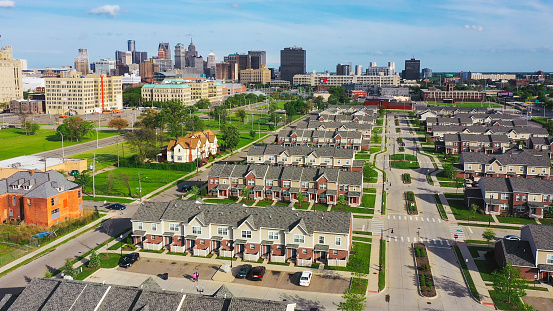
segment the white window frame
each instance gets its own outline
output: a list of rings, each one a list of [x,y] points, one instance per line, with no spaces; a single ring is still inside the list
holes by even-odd
[[[340,246],[341,246],[341,244],[342,238],[340,237],[335,237],[335,245]]]
[[[547,254],[546,259],[546,263],[549,264],[553,264],[553,254]]]
[[[301,244],[305,243],[305,236],[300,234],[295,234],[294,233],[293,238],[294,243],[301,243]]]
[[[218,227],[217,231],[218,235],[222,235],[224,236],[228,235],[228,228],[224,227]]]
[[[252,238],[252,234],[251,230],[242,230],[241,233],[241,237],[245,239],[250,239]]]
[[[179,227],[180,227],[178,223],[170,223],[169,226],[169,230],[172,231],[179,231]]]
[[[200,226],[193,226],[192,229],[192,233],[197,235],[201,235],[202,233],[202,227]]]
[[[325,244],[325,236],[319,236],[319,241],[318,239],[319,244]]]
[[[141,222],[137,223],[137,228],[138,230],[142,230],[143,228],[143,224],[144,223]]]
[[[153,231],[157,231],[157,223],[152,223],[151,226],[151,230]]]
[[[268,234],[268,239],[273,240],[278,240],[279,238],[279,232],[277,231],[269,231]]]

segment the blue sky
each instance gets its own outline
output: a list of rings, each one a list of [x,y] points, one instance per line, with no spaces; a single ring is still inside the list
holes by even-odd
[[[278,67],[280,49],[296,45],[307,50],[307,71],[335,70],[336,63],[361,64],[365,69],[372,60],[383,66],[389,61],[396,61],[396,71],[404,68],[404,60],[413,57],[421,60],[421,67],[428,67],[436,71],[533,71],[538,70],[553,71],[553,42],[550,35],[553,31],[553,1],[547,0],[349,0],[342,1],[260,0],[179,0],[157,1],[131,0],[83,0],[61,1],[37,0],[0,0],[0,46],[13,45],[14,57],[27,59],[30,69],[51,66],[72,65],[79,48],[88,48],[90,61],[102,58],[114,58],[114,50],[126,50],[127,39],[135,39],[137,49],[155,55],[159,42],[169,42],[172,47],[179,42],[187,44],[192,37],[200,54],[206,57],[212,50],[221,61],[223,56],[235,52],[244,53],[250,50],[266,50],[268,67]]]

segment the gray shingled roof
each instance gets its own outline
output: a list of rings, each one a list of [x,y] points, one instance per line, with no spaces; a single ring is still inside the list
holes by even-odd
[[[553,251],[553,226],[549,225],[528,224],[531,234],[536,245],[537,249],[549,251]]]
[[[520,150],[510,150],[504,154],[487,154],[479,152],[462,152],[461,157],[462,161],[468,163],[490,164],[497,160],[502,165],[527,165],[537,167],[550,167],[550,160],[543,153],[532,150],[524,149]]]
[[[26,197],[31,198],[49,198],[69,190],[80,188],[80,186],[67,180],[62,174],[53,170],[45,172],[36,172],[32,173],[29,171],[19,171],[7,178],[0,180],[0,194],[11,193],[22,194]],[[24,186],[28,186],[31,185],[30,189],[25,189]]]
[[[535,262],[530,245],[528,241],[524,241],[508,240],[502,239],[496,243],[501,243],[501,245],[504,255],[506,261],[511,263],[513,266],[524,267],[534,267]]]
[[[159,285],[152,277],[148,277],[139,287],[140,289],[147,290],[162,290],[162,289]]]
[[[332,232],[344,234],[348,234],[351,220],[351,213],[339,211],[308,211],[294,210],[289,207],[273,206],[269,206],[265,208],[245,207],[241,204],[233,203],[207,204],[198,204],[194,202],[185,200],[173,200],[173,201],[162,203],[166,206],[166,210],[159,219],[177,221],[187,223],[200,213],[203,215],[202,223],[207,224],[217,224],[238,227],[241,223],[247,219],[249,223],[257,229],[262,227],[286,230],[293,224],[301,220],[305,223],[306,229],[311,235],[314,231],[321,232]],[[157,208],[161,204],[157,202],[145,202],[138,209],[132,221],[145,221],[138,216],[142,215],[149,215],[149,214],[140,210],[148,210],[150,204]]]
[[[507,178],[484,177],[482,177],[478,182],[480,187],[481,187],[486,190],[484,191],[503,192],[511,192],[511,189]]]
[[[510,184],[510,188],[515,192],[534,194],[553,194],[553,180],[548,180],[532,178],[508,178]]]

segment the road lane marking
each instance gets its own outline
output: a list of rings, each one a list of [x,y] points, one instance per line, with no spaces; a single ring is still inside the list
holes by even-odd
[[[394,237],[396,242],[398,241],[398,237],[396,236]]]
[[[434,224],[436,222],[434,217],[433,220]]]
[[[388,214],[387,218],[390,219],[390,216]]]
[[[433,243],[436,244],[436,240],[434,239],[432,239]]]
[[[394,221],[395,219],[395,214],[393,217]]]
[[[438,222],[441,223],[441,219],[438,219]]]
[[[428,217],[427,219],[428,223],[430,221]]]
[[[427,243],[430,243],[430,239],[428,237],[427,239]]]
[[[421,221],[424,221],[424,217],[421,217]]]
[[[391,240],[391,237],[389,235],[388,237],[388,242],[392,241]]]
[[[403,243],[404,241],[404,239],[402,235],[401,240]]]
[[[407,218],[408,217],[404,216],[404,220],[407,220]]]
[[[418,217],[416,217],[415,218],[418,222]]]
[[[472,229],[469,227],[468,228],[471,234],[472,233],[473,233]]]
[[[441,246],[442,244],[443,246],[443,240],[439,240]]]
[[[407,237],[407,242],[410,242],[410,237]]]

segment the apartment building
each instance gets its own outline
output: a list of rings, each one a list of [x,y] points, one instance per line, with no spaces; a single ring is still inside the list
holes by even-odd
[[[330,147],[288,146],[274,145],[267,145],[265,146],[252,146],[248,151],[246,159],[248,164],[265,165],[295,166],[336,168],[351,171],[363,171],[364,160],[355,160],[355,150],[349,149]]]
[[[270,69],[264,67],[257,69],[250,69],[240,70],[239,74],[240,79],[240,83],[244,84],[248,83],[253,84],[268,84],[271,80],[271,73]]]
[[[175,99],[179,100],[186,106],[192,105],[201,99],[208,99],[212,104],[222,102],[223,88],[221,83],[209,80],[188,80],[180,78],[172,78],[170,79],[164,79],[161,83],[155,84],[147,84],[142,87],[141,94],[145,101],[158,101],[163,102]]]
[[[13,59],[12,50],[12,46],[8,46],[0,48],[0,103],[7,103],[13,100],[23,99],[22,65],[22,61],[19,59]]]
[[[122,82],[120,76],[113,76],[109,77],[96,74],[81,76],[76,73],[72,73],[70,77],[50,78],[45,78],[45,90],[46,110],[48,114],[68,114],[69,110],[74,114],[82,115],[96,113],[100,113],[105,110],[123,110],[122,95]]]
[[[246,187],[249,191],[249,197],[257,200],[264,199],[286,201],[297,201],[297,194],[301,192],[304,201],[333,205],[336,205],[340,196],[344,196],[349,206],[360,206],[363,188],[362,179],[362,172],[350,171],[344,171],[334,168],[318,168],[291,166],[285,166],[229,164],[219,164],[215,163],[208,175],[208,190],[211,195],[223,198],[241,196]]]
[[[436,141],[443,141],[446,134],[466,134],[489,135],[502,135],[507,137],[511,143],[516,143],[520,141],[527,142],[528,139],[532,137],[548,137],[547,129],[534,127],[521,127],[491,126],[472,125],[468,126],[446,125],[437,125],[432,127],[431,140]]]
[[[550,210],[553,200],[553,180],[532,178],[510,178],[482,177],[478,183],[478,191],[467,191],[465,194],[465,202],[469,207],[472,203],[482,206],[486,214],[490,213],[498,215],[513,215],[526,216],[534,218],[543,218],[544,213]]]
[[[372,129],[372,125],[367,123],[351,122],[348,123],[336,121],[330,121],[326,122],[318,121],[310,121],[305,122],[298,122],[295,128],[298,130],[307,130],[330,131],[351,131],[360,132],[363,138],[370,139]]]
[[[357,122],[361,124],[369,124],[374,125],[375,121],[375,117],[364,115],[355,115],[333,114],[335,115],[329,114],[316,114],[314,115],[310,115],[309,121],[330,122],[340,122],[344,123]]]
[[[444,152],[447,154],[458,154],[462,152],[482,152],[487,154],[496,153],[504,153],[505,151],[513,146],[506,135],[501,135],[466,134],[444,134],[442,142],[435,142],[435,148],[436,152]]]
[[[321,85],[328,86],[341,86],[350,83],[359,83],[377,85],[380,87],[385,86],[395,85],[395,86],[399,85],[401,79],[399,75],[341,75],[319,74],[297,74],[293,76],[293,84],[298,85],[304,85],[317,86]]]
[[[316,130],[296,129],[290,130],[281,130],[277,135],[276,141],[278,145],[289,146],[304,145],[318,147],[328,146],[338,148],[345,148],[357,150],[369,150],[370,143],[369,138],[363,137],[362,133],[357,131],[345,131],[341,130],[329,131]]]
[[[0,222],[11,221],[26,221],[24,223],[45,226],[49,227],[67,219],[81,216],[83,212],[82,199],[82,191],[81,186],[69,181],[60,173],[52,170],[51,170],[46,172],[26,171],[19,171],[6,178],[0,180]]]
[[[462,168],[463,178],[486,177],[515,177],[530,178],[553,179],[550,168],[551,164],[548,155],[544,153],[526,149],[512,149],[503,154],[487,154],[480,152],[461,152],[459,163]]]
[[[531,137],[528,141],[527,148],[532,149],[538,151],[542,151],[547,152],[550,154],[550,158],[553,151],[553,137],[549,136],[550,137]]]
[[[378,111],[378,107],[371,105],[329,105],[328,108],[320,112],[319,111],[319,115],[339,115],[343,114],[347,115],[368,116],[374,116]]]
[[[352,216],[351,212],[333,211],[304,211],[282,206],[269,206],[265,208],[250,207],[236,203],[206,204],[183,200],[174,200],[169,202],[145,202],[141,204],[131,220],[133,230],[132,234],[134,244],[145,249],[159,250],[164,248],[174,252],[188,252],[194,255],[205,256],[212,253],[222,257],[236,257],[253,261],[263,258],[271,262],[292,262],[297,265],[308,266],[318,261],[333,266],[346,266],[352,245]]]
[[[187,163],[196,161],[196,159],[204,160],[219,152],[219,146],[217,137],[213,131],[209,129],[210,130],[199,131],[192,133],[190,133],[183,137],[179,137],[175,140],[170,140],[169,144],[162,152],[168,162],[181,163]]]

